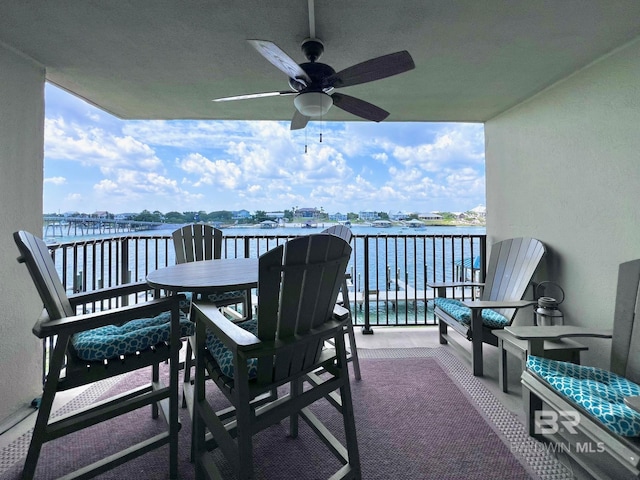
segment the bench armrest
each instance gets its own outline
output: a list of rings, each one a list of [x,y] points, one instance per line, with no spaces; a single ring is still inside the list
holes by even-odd
[[[528,341],[528,351],[530,355],[539,356],[544,356],[544,344],[545,340],[558,340],[563,338],[576,337],[612,338],[612,330],[598,329],[588,329],[581,327],[560,325],[558,326],[531,326],[505,327],[505,331],[509,333],[518,339]]]
[[[472,301],[463,301],[462,303],[469,308],[473,310],[476,309],[490,309],[513,308],[517,309],[525,307],[536,304],[536,302],[531,300],[503,301],[482,301],[480,300]]]
[[[630,408],[636,411],[640,412],[640,396],[631,396],[629,397],[624,397],[624,403]]]
[[[583,337],[606,338],[612,338],[612,329],[589,329],[581,327],[562,325],[556,326],[515,326],[505,327],[505,330],[515,337],[522,340],[557,340],[568,337]]]

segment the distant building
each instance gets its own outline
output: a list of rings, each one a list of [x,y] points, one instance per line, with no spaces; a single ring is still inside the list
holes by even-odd
[[[320,213],[318,209],[314,208],[299,208],[295,211],[295,215],[299,217],[308,218],[316,218],[319,214]]]
[[[368,221],[374,221],[378,219],[379,217],[378,212],[372,211],[362,211],[358,212],[358,215],[361,220]]]
[[[442,220],[442,216],[436,213],[432,212],[428,213],[422,213],[418,214],[418,218],[422,220],[432,220],[430,221],[437,220]]]
[[[333,214],[329,214],[329,220],[341,222],[342,221],[346,221],[348,217],[347,218],[347,214],[343,214],[339,212]]]
[[[410,213],[398,211],[399,212],[389,212],[389,219],[395,221],[399,221],[406,220],[410,215]]]
[[[482,217],[486,217],[486,207],[482,205],[479,205],[471,210],[471,212],[476,214],[477,215]]]
[[[105,211],[97,211],[92,214],[91,213],[91,217],[96,218],[108,218],[109,214],[109,212]]]
[[[251,218],[251,215],[249,211],[245,210],[240,210],[238,211],[233,211],[232,214],[232,219],[237,220]]]
[[[279,211],[275,212],[266,212],[265,215],[266,217],[271,218],[275,218],[277,219],[284,218],[284,212],[282,211]]]

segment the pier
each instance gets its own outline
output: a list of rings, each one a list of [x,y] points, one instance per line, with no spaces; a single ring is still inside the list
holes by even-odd
[[[97,217],[73,217],[43,216],[44,228],[44,237],[55,237],[85,235],[119,233],[126,233],[136,231],[149,230],[164,224],[157,222],[135,221],[127,219],[121,219]]]

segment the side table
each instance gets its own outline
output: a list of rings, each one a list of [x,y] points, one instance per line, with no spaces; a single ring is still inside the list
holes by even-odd
[[[519,357],[523,372],[528,354],[528,342],[517,338],[507,330],[493,330],[493,335],[497,337],[498,341],[499,355],[499,384],[503,392],[508,393],[507,352]],[[580,364],[580,352],[589,348],[569,338],[563,338],[556,340],[544,340],[544,357],[561,361],[568,361],[573,363]]]

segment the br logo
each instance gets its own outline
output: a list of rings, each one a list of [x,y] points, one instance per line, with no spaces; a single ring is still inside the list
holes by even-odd
[[[551,435],[560,432],[566,432],[570,434],[576,434],[577,432],[575,428],[580,422],[580,416],[578,412],[573,410],[566,411],[538,410],[534,412],[535,419],[534,428],[536,434],[547,434]]]

